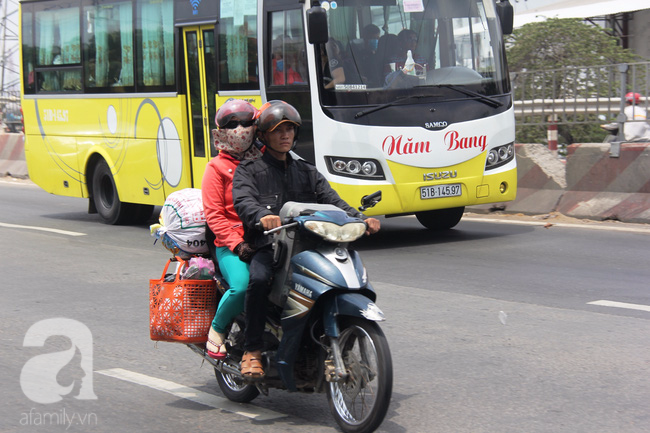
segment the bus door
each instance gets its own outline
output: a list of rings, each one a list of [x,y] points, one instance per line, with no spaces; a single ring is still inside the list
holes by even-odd
[[[297,146],[294,150],[302,157],[311,162],[315,162],[311,104],[307,55],[307,48],[303,23],[304,12],[300,4],[292,0],[281,0],[273,2],[265,2],[264,31],[265,38],[263,43],[265,71],[265,94],[266,100],[280,99],[293,105],[301,115],[302,123],[300,130],[300,136]]]
[[[187,91],[187,110],[189,118],[190,156],[192,175],[192,186],[200,189],[203,174],[208,161],[216,154],[212,145],[212,129],[217,128],[214,121],[215,113],[216,76],[214,65],[215,46],[214,41],[214,26],[209,24],[204,26],[192,26],[183,28],[183,39],[185,55],[185,67]]]

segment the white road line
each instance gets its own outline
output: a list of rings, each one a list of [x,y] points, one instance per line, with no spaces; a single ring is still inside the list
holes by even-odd
[[[556,223],[551,220],[535,221],[514,220],[504,219],[478,218],[474,217],[463,217],[461,221],[483,222],[494,223],[519,225],[538,226],[544,227],[547,224],[551,224],[551,227],[576,228],[611,231],[631,232],[638,233],[650,234],[650,227],[645,226],[635,227],[620,227],[609,225],[583,224],[577,223]]]
[[[595,305],[609,307],[629,309],[644,311],[650,312],[650,306],[646,305],[626,303],[604,300],[599,300],[597,301],[589,302],[586,304]]]
[[[43,231],[66,235],[71,236],[85,236],[85,233],[75,232],[57,229],[44,227],[19,225],[4,223],[0,222],[0,227],[24,229]]]
[[[169,381],[142,374],[119,368],[104,370],[98,370],[96,373],[141,385],[171,394],[177,397],[189,400],[203,405],[230,412],[259,421],[272,420],[287,417],[287,415],[250,405],[235,403],[221,397],[179,384]]]

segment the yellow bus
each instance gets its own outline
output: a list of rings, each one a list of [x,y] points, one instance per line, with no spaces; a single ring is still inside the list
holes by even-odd
[[[142,222],[149,218],[155,205],[162,205],[170,192],[189,187],[199,188],[206,163],[216,154],[211,142],[216,109],[229,98],[247,99],[257,106],[269,100],[282,99],[297,107],[304,119],[295,153],[312,162],[347,202],[357,206],[361,197],[381,189],[384,199],[367,214],[387,216],[413,214],[429,229],[452,228],[461,218],[465,206],[514,200],[516,192],[516,162],[514,156],[514,116],[502,36],[512,28],[512,9],[507,0],[348,0],[333,1],[263,0],[105,0],[22,0],[20,5],[22,106],[25,124],[25,151],[30,179],[52,194],[89,198],[89,210],[110,224]]]

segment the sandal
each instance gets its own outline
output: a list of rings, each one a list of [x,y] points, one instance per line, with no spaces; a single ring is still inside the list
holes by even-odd
[[[245,352],[242,359],[241,364],[241,372],[244,378],[252,380],[259,380],[264,378],[264,372],[262,364],[262,358],[261,351],[254,351],[252,352]]]
[[[208,336],[208,340],[206,344],[206,349],[208,356],[214,359],[225,359],[227,355],[224,339],[225,339],[225,335],[217,332],[211,327]]]

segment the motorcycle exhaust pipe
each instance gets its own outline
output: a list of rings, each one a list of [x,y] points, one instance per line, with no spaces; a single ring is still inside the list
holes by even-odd
[[[243,377],[240,370],[238,366],[234,366],[223,361],[216,361],[216,363],[215,368],[219,370],[220,372],[224,374],[228,374],[234,376],[238,378],[243,379]]]
[[[223,361],[212,358],[208,355],[204,348],[199,346],[195,344],[186,344],[189,348],[200,356],[209,363],[216,369],[222,373],[232,375],[238,378],[243,379],[238,365],[229,364],[227,361]]]

